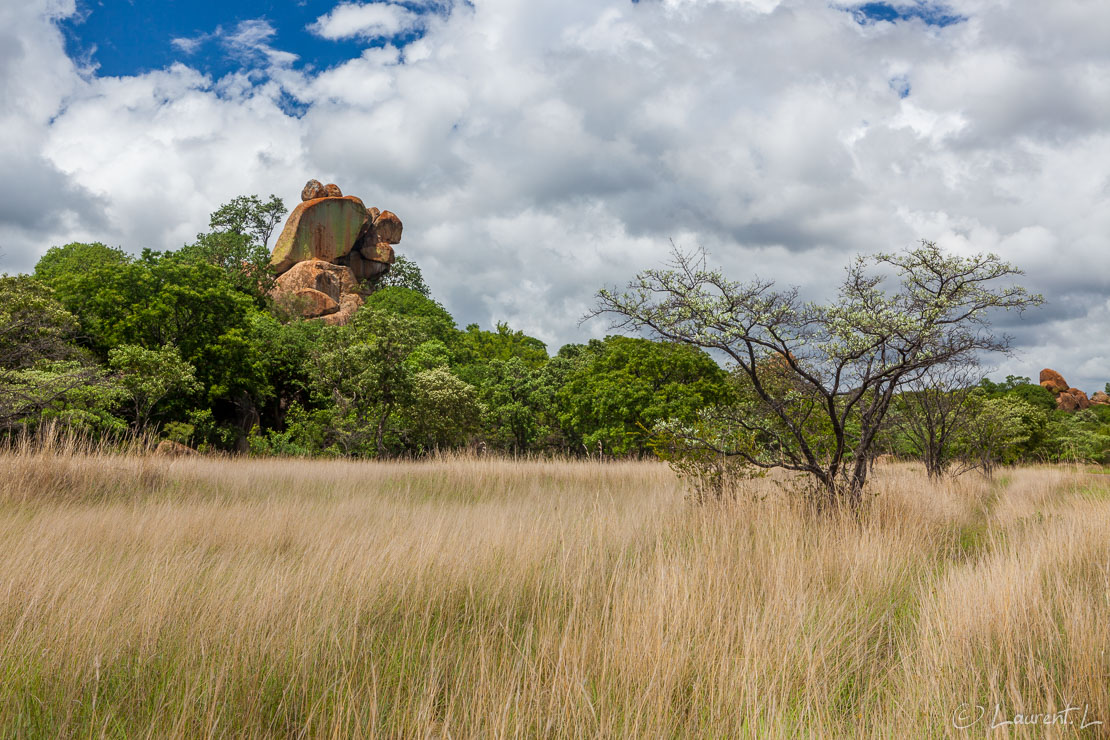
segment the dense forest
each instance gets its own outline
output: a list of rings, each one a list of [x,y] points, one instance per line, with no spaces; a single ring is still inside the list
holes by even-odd
[[[543,342],[503,323],[484,329],[474,324],[462,328],[432,295],[415,262],[402,256],[379,282],[349,325],[337,326],[292,317],[269,299],[268,240],[285,211],[280,199],[237,198],[211,215],[210,230],[177,251],[132,254],[100,243],[73,243],[49,249],[30,274],[0,277],[0,428],[8,438],[61,427],[109,443],[140,437],[171,440],[202,451],[232,451],[262,455],[343,456],[399,456],[462,448],[518,454],[641,456],[660,451],[660,429],[699,424],[708,410],[734,404],[746,394],[744,377],[697,347],[622,335],[563,346],[551,355]],[[1072,412],[1058,410],[1052,393],[1022,376],[995,382],[964,374],[958,384],[902,393],[884,425],[878,450],[918,459],[937,454],[933,413],[940,398],[941,459],[931,461],[941,472],[953,463],[1080,460],[1104,462],[1110,458],[1110,405]]]

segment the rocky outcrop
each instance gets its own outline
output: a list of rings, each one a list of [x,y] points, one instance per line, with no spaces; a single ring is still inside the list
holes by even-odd
[[[1069,386],[1061,374],[1054,370],[1047,368],[1042,370],[1039,377],[1040,385],[1055,394],[1057,394],[1068,390]]]
[[[1077,388],[1070,387],[1062,375],[1054,370],[1046,368],[1039,373],[1040,385],[1054,394],[1057,408],[1066,411],[1076,411],[1089,408],[1092,403],[1085,392]],[[1100,392],[1106,403],[1110,403],[1110,397]],[[1098,397],[1099,393],[1094,394]]]
[[[1093,405],[1110,405],[1110,395],[1103,391],[1097,391],[1090,396],[1090,403]]]
[[[1090,402],[1085,392],[1076,388],[1070,388],[1056,396],[1057,408],[1066,411],[1073,411],[1082,410],[1090,407]]]
[[[317,180],[309,180],[302,191],[302,201],[291,213],[275,245],[270,265],[278,275],[271,293],[276,303],[295,314],[333,324],[345,324],[362,304],[364,297],[395,261],[393,245],[400,242],[403,226],[399,218],[392,212],[369,208],[357,197],[344,196],[336,184],[323,185]]]

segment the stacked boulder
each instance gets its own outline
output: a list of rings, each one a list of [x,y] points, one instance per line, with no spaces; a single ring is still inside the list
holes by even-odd
[[[1095,394],[1093,399],[1089,399],[1085,392],[1077,388],[1069,387],[1062,375],[1054,370],[1046,368],[1039,375],[1040,385],[1054,394],[1058,410],[1075,411],[1089,408],[1093,404],[1110,404],[1110,398],[1105,393],[1099,392]]]
[[[302,191],[302,201],[291,213],[273,249],[271,265],[278,275],[271,293],[276,303],[299,315],[337,325],[345,324],[362,304],[375,282],[385,275],[395,260],[393,246],[400,241],[403,227],[399,218],[391,212],[366,207],[358,197],[344,196],[338,186],[310,180]]]

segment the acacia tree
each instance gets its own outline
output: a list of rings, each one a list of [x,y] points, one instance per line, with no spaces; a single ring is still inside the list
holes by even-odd
[[[929,479],[938,480],[949,468],[958,453],[957,447],[962,432],[966,429],[973,411],[970,396],[978,378],[979,365],[973,359],[967,363],[955,362],[930,368],[917,378],[906,384],[895,400],[891,417],[893,429],[900,433],[913,451],[924,462]]]
[[[718,410],[715,417],[746,432],[758,445],[743,444],[718,452],[739,457],[760,468],[782,468],[809,474],[819,486],[821,505],[857,507],[861,500],[872,450],[895,393],[933,368],[966,360],[982,352],[1008,352],[1009,339],[991,332],[990,315],[994,309],[1023,309],[1043,301],[1020,286],[998,284],[1021,271],[991,253],[964,257],[946,255],[935,243],[924,241],[918,247],[899,253],[856,258],[848,267],[836,301],[829,305],[801,301],[797,289],[776,290],[773,281],[734,282],[707,266],[704,251],[686,255],[676,250],[670,268],[643,271],[623,291],[601,290],[593,314],[615,314],[614,328],[647,330],[655,336],[721,353],[735,364],[735,371],[743,380],[748,402]],[[899,278],[899,288],[887,293],[879,270],[893,271]],[[695,439],[707,448],[717,449],[712,439]]]

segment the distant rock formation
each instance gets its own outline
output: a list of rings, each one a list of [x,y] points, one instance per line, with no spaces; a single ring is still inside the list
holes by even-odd
[[[345,324],[362,304],[372,285],[386,273],[395,260],[393,245],[400,242],[403,228],[402,222],[394,213],[373,208],[367,209],[359,198],[344,195],[336,184],[323,185],[317,180],[308,180],[302,191],[302,201],[291,213],[273,249],[271,264],[278,276],[271,294],[278,304],[306,318],[314,318],[333,324]]]
[[[1039,378],[1040,385],[1055,394],[1068,390],[1068,384],[1060,373],[1052,369],[1046,368],[1041,371]]]
[[[1040,385],[1055,395],[1057,408],[1066,411],[1075,411],[1089,408],[1092,402],[1084,391],[1069,386],[1061,374],[1054,370],[1046,368],[1042,370],[1039,377]],[[1105,392],[1101,396],[1106,397]],[[1110,397],[1106,400],[1110,403]]]
[[[1090,396],[1090,403],[1093,405],[1110,405],[1110,395],[1103,391],[1097,391]]]

